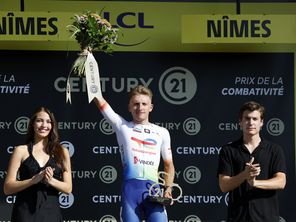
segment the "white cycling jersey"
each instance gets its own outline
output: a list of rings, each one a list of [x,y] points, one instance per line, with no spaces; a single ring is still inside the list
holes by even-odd
[[[148,179],[157,182],[158,180],[158,171],[161,155],[164,160],[172,159],[172,156],[170,140],[170,135],[167,129],[151,123],[147,124],[136,124],[133,122],[128,122],[116,113],[114,111],[108,103],[106,103],[101,107],[100,111],[112,126],[116,133],[117,140],[120,150],[123,167],[124,179]]]

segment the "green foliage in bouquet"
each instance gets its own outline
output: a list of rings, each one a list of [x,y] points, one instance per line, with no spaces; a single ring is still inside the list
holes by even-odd
[[[73,35],[70,36],[75,38],[80,45],[81,51],[72,68],[72,72],[80,76],[84,76],[84,64],[86,60],[87,54],[95,50],[101,51],[106,53],[110,53],[113,51],[112,47],[117,40],[118,36],[118,29],[113,27],[107,20],[103,18],[99,15],[95,13],[89,11],[82,14],[76,14],[73,18],[74,20],[72,24],[67,26],[69,32]]]

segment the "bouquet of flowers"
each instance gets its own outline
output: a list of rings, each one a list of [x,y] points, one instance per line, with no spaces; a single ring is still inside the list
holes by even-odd
[[[71,72],[79,76],[85,76],[84,64],[86,60],[87,54],[95,50],[101,51],[107,53],[111,53],[113,44],[117,41],[118,33],[118,29],[113,27],[107,20],[103,18],[99,15],[95,13],[89,11],[82,14],[77,14],[74,16],[74,20],[72,24],[67,26],[69,32],[73,35],[70,36],[75,38],[80,45],[81,51],[78,58],[77,58],[72,67]]]
[[[66,102],[71,102],[71,93],[70,76],[72,73],[81,77],[85,76],[86,78],[87,89],[89,102],[91,102],[94,97],[102,97],[101,92],[100,82],[99,75],[99,71],[97,63],[93,55],[92,56],[92,51],[96,50],[101,51],[107,53],[111,53],[113,44],[117,41],[118,33],[118,29],[113,27],[108,21],[97,14],[92,12],[86,12],[80,15],[76,14],[74,17],[74,22],[70,25],[66,26],[72,35],[70,36],[75,38],[80,45],[81,51],[78,57],[73,64],[67,80],[66,93]]]

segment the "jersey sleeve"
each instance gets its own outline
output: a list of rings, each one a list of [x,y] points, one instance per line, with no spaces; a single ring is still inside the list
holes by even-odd
[[[111,106],[106,102],[105,104],[100,107],[100,111],[104,117],[115,129],[115,130],[119,129],[120,125],[122,125],[122,124],[125,120],[113,110]]]
[[[168,130],[166,128],[162,128],[162,135],[163,139],[161,149],[161,154],[163,159],[166,160],[172,159],[171,141],[170,135]]]

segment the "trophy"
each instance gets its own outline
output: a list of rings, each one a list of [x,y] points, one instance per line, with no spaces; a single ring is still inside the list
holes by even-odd
[[[172,183],[170,187],[172,191],[172,198],[164,197],[165,191],[165,190],[169,187],[165,186],[165,181],[164,176],[169,176],[169,174],[163,171],[159,171],[161,172],[158,172],[158,176],[159,182],[157,183],[152,184],[150,188],[149,189],[149,195],[148,197],[150,202],[157,203],[164,205],[170,205],[175,201],[179,200],[182,196],[182,189],[178,184],[174,183]]]

